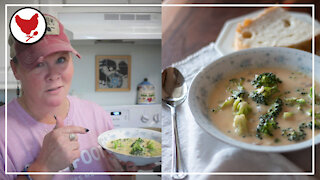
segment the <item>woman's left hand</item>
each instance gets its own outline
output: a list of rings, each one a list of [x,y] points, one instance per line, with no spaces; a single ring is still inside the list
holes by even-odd
[[[109,172],[136,172],[139,170],[151,170],[157,165],[153,164],[149,164],[144,166],[137,166],[132,162],[124,162],[117,159],[113,154],[109,153],[106,151],[104,151],[105,157],[106,155],[106,160],[108,165],[107,170]]]
[[[156,165],[155,164],[151,164],[144,166],[137,166],[132,162],[124,162],[119,160],[112,154],[104,150],[104,153],[106,157],[107,167],[107,172],[136,172],[139,170],[149,170],[153,169]],[[118,175],[116,176],[111,176],[112,180],[122,180],[126,179],[130,180],[132,179],[132,175],[126,175],[128,176],[122,175]]]

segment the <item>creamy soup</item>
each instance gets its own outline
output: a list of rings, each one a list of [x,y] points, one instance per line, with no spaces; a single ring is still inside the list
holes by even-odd
[[[209,113],[213,123],[219,130],[231,137],[244,142],[260,145],[283,145],[297,143],[311,138],[312,134],[311,125],[312,117],[311,119],[312,100],[309,93],[312,86],[312,79],[308,76],[304,74],[284,69],[270,68],[260,68],[256,69],[249,69],[245,71],[224,79],[214,86],[208,102],[209,108]],[[266,92],[267,87],[258,87],[253,85],[252,81],[256,79],[259,75],[266,72],[274,74],[281,82],[277,82],[277,89],[268,99],[269,101],[265,104],[253,99],[253,92],[260,93]],[[276,98],[280,98],[282,102],[281,110],[274,120],[277,123],[275,128],[271,128],[270,134],[261,132],[261,126],[257,132],[258,124],[263,125],[261,121],[261,116],[268,114],[268,111],[274,105]],[[243,110],[245,115],[241,115],[241,112],[234,109],[239,106],[233,106],[236,98],[231,94],[238,91],[238,86],[235,86],[234,80],[244,88],[245,93],[239,102],[245,102],[241,105],[248,105],[250,111]],[[320,112],[319,100],[315,106],[316,114]],[[244,121],[236,121],[236,114],[238,118],[247,119]],[[230,103],[224,103],[229,98],[233,98]],[[319,134],[319,128],[315,128],[315,133]],[[239,124],[246,127],[239,130]],[[314,86],[320,87],[318,81]],[[316,94],[319,94],[319,89],[316,89]]]
[[[107,147],[115,152],[127,155],[140,156],[150,157],[159,156],[161,155],[161,144],[158,142],[154,140],[143,138],[124,138],[122,139],[113,140],[108,142],[107,143]]]

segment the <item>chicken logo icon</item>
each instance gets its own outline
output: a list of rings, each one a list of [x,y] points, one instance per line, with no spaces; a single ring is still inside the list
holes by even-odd
[[[18,15],[15,16],[15,21],[16,19],[17,24],[23,32],[27,35],[28,39],[27,38],[26,42],[38,34],[38,31],[33,31],[33,35],[31,37],[30,35],[31,31],[36,29],[38,25],[38,16],[40,16],[36,13],[35,13],[30,20],[27,20],[23,19]]]
[[[36,9],[28,7],[27,7],[20,9],[15,12],[15,13],[11,18],[10,25],[10,29],[13,36],[16,40],[22,43],[27,44],[32,44],[40,40],[44,35],[46,31],[46,25],[47,27],[46,21],[42,13]]]

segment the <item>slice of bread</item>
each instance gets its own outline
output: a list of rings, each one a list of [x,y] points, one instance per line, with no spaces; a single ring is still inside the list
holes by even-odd
[[[241,23],[238,24],[235,37],[234,46],[237,50],[256,47],[288,47],[295,48],[311,52],[312,46],[312,25],[306,22],[304,22],[290,15],[290,13],[282,8],[278,7],[272,7],[264,10],[264,12],[257,17],[252,19],[246,19]],[[315,28],[316,49],[316,53],[320,54],[320,28]]]

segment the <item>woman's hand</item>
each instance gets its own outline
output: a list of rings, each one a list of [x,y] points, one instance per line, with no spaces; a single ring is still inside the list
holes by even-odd
[[[76,126],[63,126],[63,120],[57,119],[57,123],[55,128],[49,133],[45,136],[43,142],[42,147],[35,161],[30,165],[29,170],[30,171],[56,172],[65,168],[69,166],[76,159],[80,157],[79,144],[77,135],[73,139],[69,137],[71,133],[72,134],[85,134],[87,131],[85,128]]]
[[[139,170],[150,170],[154,168],[155,166],[155,164],[151,164],[144,166],[134,166],[136,165],[132,162],[124,162],[119,160],[112,154],[104,150],[105,157],[107,164],[107,172],[136,172]],[[128,179],[128,180],[132,179],[133,176],[131,175],[117,175],[115,176],[111,176],[112,180],[123,180]]]

